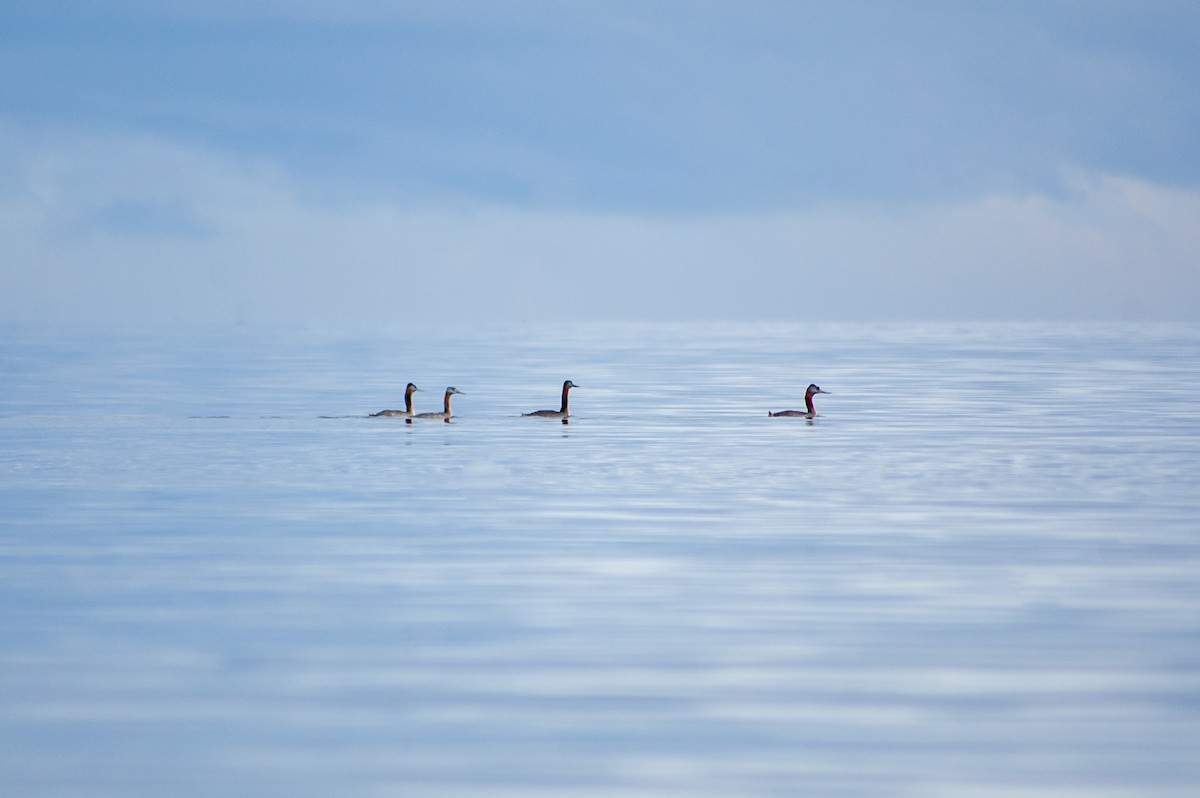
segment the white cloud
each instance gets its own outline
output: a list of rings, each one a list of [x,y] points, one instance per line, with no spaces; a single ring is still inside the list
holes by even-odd
[[[645,216],[506,207],[466,201],[414,209],[387,202],[360,204],[320,201],[272,167],[152,139],[35,139],[8,131],[10,183],[0,196],[0,235],[6,260],[0,280],[0,319],[8,321],[257,322],[384,325],[409,320],[432,322],[450,315],[468,321],[553,318],[736,319],[1020,318],[1197,319],[1200,315],[1200,193],[1109,175],[1078,175],[1068,195],[993,195],[944,206],[844,206],[767,214]]]

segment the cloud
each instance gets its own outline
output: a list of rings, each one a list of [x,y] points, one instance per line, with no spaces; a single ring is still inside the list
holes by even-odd
[[[49,130],[120,131],[183,141],[237,158],[268,160],[317,191],[339,191],[348,197],[420,205],[445,193],[468,193],[483,203],[630,214],[776,212],[835,201],[958,202],[986,192],[1062,192],[1065,173],[1126,174],[1165,184],[1200,186],[1194,42],[1200,34],[1200,15],[1187,4],[1074,3],[918,4],[797,2],[572,4],[537,0],[513,3],[318,3],[310,0],[160,4],[140,0],[128,3],[10,4],[0,11],[0,30],[6,30],[0,109],[15,123]]]
[[[1,137],[12,156],[0,196],[0,237],[7,253],[0,281],[0,321],[377,325],[548,319],[1167,319],[1200,320],[1200,192],[1117,175],[1078,173],[1063,178],[1068,191],[994,193],[947,203],[850,202],[771,213],[636,214],[507,205],[453,196],[419,207],[387,200],[355,201],[318,195],[271,164],[151,137],[45,137],[9,130]]]

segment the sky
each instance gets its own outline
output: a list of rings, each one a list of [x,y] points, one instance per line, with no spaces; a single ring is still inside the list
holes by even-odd
[[[376,327],[445,323],[578,320],[753,321],[1049,320],[1200,321],[1200,5],[1191,0],[930,2],[794,0],[395,2],[380,0],[133,0],[102,3],[47,0],[0,5],[0,324],[308,324]]]

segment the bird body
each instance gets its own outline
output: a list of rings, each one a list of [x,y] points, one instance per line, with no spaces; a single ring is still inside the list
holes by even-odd
[[[413,405],[412,394],[420,389],[411,382],[406,386],[405,397],[405,411],[389,409],[370,414],[370,417],[401,417],[412,418],[414,414],[413,411]]]
[[[775,412],[768,411],[768,417],[800,417],[810,419],[815,418],[818,414],[815,408],[813,397],[817,394],[826,394],[830,392],[823,390],[815,384],[810,384],[806,390],[805,397],[806,411],[790,410]]]
[[[570,380],[566,380],[563,384],[561,398],[561,405],[559,410],[540,410],[528,413],[523,413],[522,416],[532,417],[555,418],[561,418],[565,420],[570,415],[568,399],[569,397],[569,390],[577,386]]]
[[[451,386],[446,389],[444,396],[444,409],[442,413],[430,412],[416,414],[413,418],[422,419],[435,420],[440,419],[449,422],[452,417],[451,406],[451,396],[462,392]]]

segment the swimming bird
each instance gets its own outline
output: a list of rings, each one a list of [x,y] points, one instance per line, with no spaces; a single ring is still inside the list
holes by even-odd
[[[817,394],[826,394],[831,393],[823,390],[815,384],[810,384],[807,389],[805,395],[806,411],[788,410],[777,412],[768,411],[768,417],[801,417],[812,419],[818,415],[814,405],[813,397]]]
[[[411,382],[407,384],[405,392],[405,410],[402,411],[389,409],[370,414],[370,417],[403,417],[410,418],[414,416],[413,407],[412,394],[420,389]]]
[[[441,419],[449,423],[452,417],[451,406],[451,395],[463,393],[452,386],[446,389],[444,396],[444,411],[440,413],[432,412],[421,413],[414,416],[414,418],[421,419]]]
[[[562,418],[564,421],[570,416],[568,402],[569,389],[577,387],[571,380],[567,380],[563,383],[561,401],[561,407],[558,411],[548,409],[544,410],[540,410],[528,413],[522,413],[523,416],[551,418]]]

